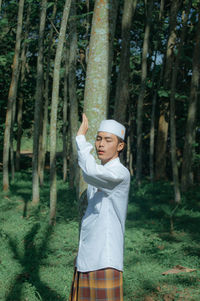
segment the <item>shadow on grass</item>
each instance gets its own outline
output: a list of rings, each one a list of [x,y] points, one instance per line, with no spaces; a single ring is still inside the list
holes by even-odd
[[[75,192],[74,190],[68,188],[68,184],[60,181],[61,177],[62,176],[58,175],[57,192],[57,223],[60,220],[64,220],[66,221],[73,220],[77,221],[78,209]],[[10,186],[10,194],[15,197],[20,199],[23,203],[22,216],[27,217],[28,212],[29,204],[31,204],[32,196],[32,174],[29,172],[19,172],[21,173],[16,173],[15,180]],[[45,181],[44,185],[40,189],[40,200],[39,207],[44,206],[47,208],[50,206],[50,191],[49,176],[47,173],[45,176]]]
[[[191,239],[195,240],[196,242],[200,241],[199,235],[197,235],[197,229],[200,228],[200,201],[199,203],[200,195],[200,188],[197,186],[195,190],[189,191],[183,195],[181,204],[178,206],[173,202],[174,194],[173,187],[170,183],[164,182],[157,182],[153,183],[146,183],[139,189],[133,184],[130,195],[130,202],[133,206],[133,210],[129,210],[127,217],[127,227],[151,227],[156,232],[169,234],[161,237],[167,240],[177,240],[177,238],[170,234],[171,228],[171,220],[173,221],[174,231],[183,231],[190,235]]]
[[[24,253],[22,256],[18,250],[16,241],[9,237],[9,244],[15,258],[21,266],[21,273],[17,275],[14,282],[11,287],[10,292],[7,294],[6,301],[20,301],[21,299],[22,289],[24,282],[28,282],[31,286],[35,287],[36,291],[35,293],[39,295],[41,300],[46,300],[53,301],[58,299],[64,301],[63,297],[49,287],[45,283],[41,281],[39,274],[40,268],[41,263],[42,265],[42,259],[47,256],[47,250],[48,242],[52,232],[52,227],[47,226],[44,236],[41,243],[37,248],[34,239],[37,234],[40,227],[39,224],[35,224],[31,229],[24,239]]]

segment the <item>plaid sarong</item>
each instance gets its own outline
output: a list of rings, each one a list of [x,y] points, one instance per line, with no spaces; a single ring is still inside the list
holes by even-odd
[[[108,269],[104,269],[85,273],[79,272],[75,269],[74,274],[70,297],[69,296],[69,301],[82,301],[80,300],[89,301],[123,301],[123,273],[117,270],[110,268],[106,268]]]

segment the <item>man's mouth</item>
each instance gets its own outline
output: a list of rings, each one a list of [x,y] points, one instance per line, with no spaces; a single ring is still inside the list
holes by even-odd
[[[104,151],[100,150],[98,152],[99,155],[104,154]]]

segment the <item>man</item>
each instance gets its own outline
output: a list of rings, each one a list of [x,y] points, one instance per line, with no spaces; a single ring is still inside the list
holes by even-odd
[[[82,220],[78,254],[70,298],[71,301],[88,300],[123,301],[123,282],[122,278],[123,266],[124,236],[126,214],[127,212],[128,197],[130,182],[130,172],[120,163],[119,154],[123,149],[124,145],[125,127],[114,120],[105,120],[101,122],[97,135],[95,145],[98,157],[101,161],[101,165],[97,164],[94,158],[90,153],[93,148],[91,144],[87,142],[85,136],[88,129],[88,122],[87,117],[83,113],[83,119],[76,138],[79,165],[82,170],[84,179],[88,184],[87,194],[88,204],[85,214]]]

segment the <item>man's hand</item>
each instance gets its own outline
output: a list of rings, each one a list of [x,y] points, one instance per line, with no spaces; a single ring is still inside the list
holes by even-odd
[[[82,122],[80,127],[77,133],[77,136],[82,135],[86,135],[86,134],[88,130],[88,120],[85,114],[83,112],[82,118]]]

